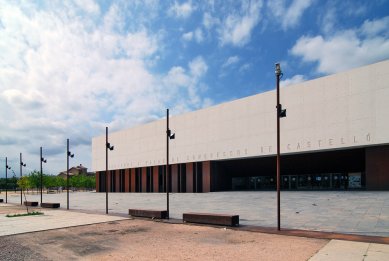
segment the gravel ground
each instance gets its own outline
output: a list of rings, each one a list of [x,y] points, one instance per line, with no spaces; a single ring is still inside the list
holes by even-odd
[[[167,224],[162,222],[134,219],[83,226],[9,236],[0,238],[0,260],[146,260],[282,260],[307,260],[326,244],[328,240],[312,239],[239,231],[222,228],[180,224]]]

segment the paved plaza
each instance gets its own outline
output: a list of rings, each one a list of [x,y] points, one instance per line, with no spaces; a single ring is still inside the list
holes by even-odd
[[[286,228],[368,235],[389,237],[389,192],[369,191],[289,191],[281,193],[281,227]],[[268,191],[259,191],[255,192],[233,192],[195,193],[170,193],[170,218],[182,219],[182,212],[203,212],[236,214],[240,215],[240,224],[270,227],[276,227],[276,192]],[[129,208],[150,209],[166,209],[166,193],[109,193],[109,213],[114,214],[127,214]],[[70,209],[79,210],[90,210],[99,213],[105,213],[105,193],[85,192],[70,192]],[[61,209],[66,209],[66,192],[56,194],[43,194],[43,202],[61,202]],[[8,203],[20,204],[20,195],[12,194],[8,196]],[[26,198],[30,201],[40,201],[40,194],[28,194]],[[4,192],[0,194],[0,199],[5,197]]]

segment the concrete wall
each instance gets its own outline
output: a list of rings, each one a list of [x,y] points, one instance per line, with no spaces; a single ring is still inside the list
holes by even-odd
[[[389,143],[389,60],[375,64],[286,87],[281,89],[281,103],[287,110],[287,117],[281,119],[281,153],[292,153],[373,145]],[[170,142],[170,164],[271,155],[276,153],[276,95],[274,91],[264,93],[218,105],[201,110],[171,117],[169,126],[176,135],[176,139]],[[109,134],[109,142],[115,146],[115,150],[109,152],[109,169],[130,168],[161,165],[165,164],[166,136],[166,123],[164,119],[155,122]],[[99,136],[92,139],[92,167],[94,171],[105,170],[105,136]]]

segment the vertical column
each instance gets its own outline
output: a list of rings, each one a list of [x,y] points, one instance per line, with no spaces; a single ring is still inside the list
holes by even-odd
[[[136,177],[135,179],[136,174],[136,170],[137,169],[134,168],[130,169],[130,173],[131,185],[131,192],[135,192],[136,191],[135,187],[136,189],[135,185],[136,187]]]
[[[96,171],[95,177],[96,183],[96,192],[100,192],[100,172]]]
[[[389,146],[380,146],[376,147],[365,148],[366,179],[366,188],[370,190],[372,189],[379,190],[385,190],[389,189],[389,160],[388,162],[389,156]]]
[[[106,174],[108,178],[108,182],[107,186],[108,188],[108,192],[112,192],[111,187],[111,180],[112,180],[111,176],[111,172],[109,169],[108,172]]]
[[[146,167],[142,167],[141,170],[141,174],[142,178],[141,179],[141,184],[142,182],[141,187],[142,191],[140,192],[147,192],[147,171]]]
[[[178,164],[173,164],[175,165],[171,165],[172,171],[171,169],[172,183],[172,192],[178,192]]]
[[[159,185],[158,181],[159,183],[158,176],[158,166],[154,166],[152,167],[153,169],[153,192],[160,192],[159,189]]]
[[[115,182],[115,190],[116,192],[120,192],[120,170],[118,169],[119,170],[115,170],[115,177],[116,175]]]
[[[202,165],[202,172],[203,192],[209,192],[211,191],[210,187],[211,188],[210,184],[211,182],[211,178],[210,161],[204,161]]]
[[[193,163],[186,163],[186,192],[193,193]]]
[[[125,169],[125,176],[124,180],[125,184],[124,189],[125,187],[125,192],[130,192],[130,169]]]

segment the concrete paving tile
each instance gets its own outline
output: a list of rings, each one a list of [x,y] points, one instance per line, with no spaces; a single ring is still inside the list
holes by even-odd
[[[353,261],[364,260],[365,255],[367,252],[369,245],[369,243],[354,242],[348,241],[335,240],[331,240],[327,245],[322,248],[320,251],[308,260],[313,261],[325,261],[329,260],[336,261]]]

